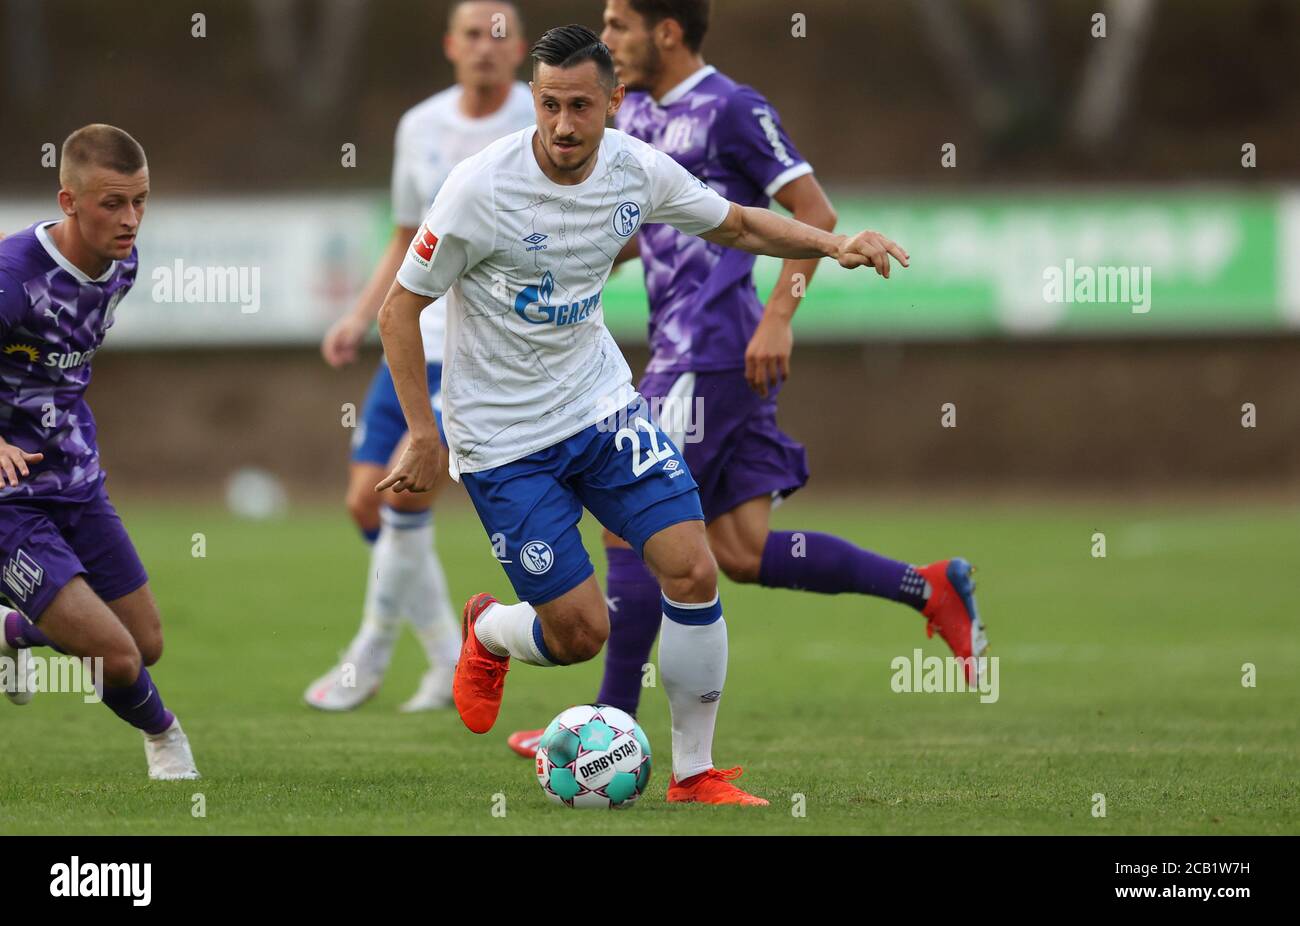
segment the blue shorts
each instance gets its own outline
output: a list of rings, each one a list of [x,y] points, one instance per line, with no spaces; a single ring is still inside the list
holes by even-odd
[[[661,530],[683,521],[704,520],[697,486],[681,454],[651,418],[641,396],[613,423],[602,421],[557,444],[500,467],[462,475],[462,481],[490,538],[496,558],[501,562],[520,600],[537,606],[555,599],[584,582],[594,571],[577,527],[585,507],[604,527],[628,542],[641,557],[646,541]]]
[[[395,450],[407,432],[407,425],[395,390],[388,362],[381,362],[373,378],[363,406],[361,421],[352,438],[351,462],[388,466]],[[442,364],[427,364],[428,388],[439,430],[442,436],[441,389]]]

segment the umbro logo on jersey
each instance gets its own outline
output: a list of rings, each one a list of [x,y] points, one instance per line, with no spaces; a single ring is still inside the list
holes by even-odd
[[[427,269],[430,265],[433,255],[438,243],[438,239],[426,226],[422,226],[412,245],[412,252],[419,264]]]
[[[675,478],[683,474],[687,470],[681,469],[681,462],[674,458],[668,460],[663,467],[663,471],[669,473],[669,479]]]
[[[535,233],[521,240],[531,246],[527,248],[527,252],[532,252],[546,250],[548,246],[543,243],[550,237],[544,234]]]

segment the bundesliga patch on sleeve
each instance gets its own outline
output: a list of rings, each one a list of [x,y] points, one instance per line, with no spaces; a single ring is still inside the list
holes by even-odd
[[[422,225],[421,229],[412,245],[412,252],[417,262],[425,269],[429,268],[433,255],[438,243],[438,239],[429,229],[427,225]]]

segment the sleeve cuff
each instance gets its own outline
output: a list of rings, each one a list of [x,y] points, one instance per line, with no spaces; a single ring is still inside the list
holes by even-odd
[[[795,179],[813,173],[813,167],[807,161],[790,168],[779,175],[769,183],[765,190],[766,195],[770,198],[774,198],[779,191]]]
[[[446,293],[439,293],[428,287],[411,280],[400,269],[396,276],[396,282],[404,288],[413,293],[427,297],[434,301],[440,299]]]

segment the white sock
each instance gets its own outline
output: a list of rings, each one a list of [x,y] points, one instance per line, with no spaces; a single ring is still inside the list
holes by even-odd
[[[391,662],[394,646],[403,620],[405,582],[400,565],[400,532],[393,529],[385,516],[389,511],[385,507],[381,512],[381,530],[371,549],[361,627],[343,660],[356,664],[368,671],[383,674]]]
[[[508,655],[527,664],[545,667],[550,667],[556,664],[546,656],[537,640],[541,635],[540,622],[533,607],[525,601],[514,605],[493,604],[474,622],[474,630],[479,641],[491,652],[499,656]]]
[[[388,535],[393,574],[402,578],[402,586],[398,591],[403,604],[401,611],[409,621],[416,636],[422,645],[431,666],[452,667],[458,659],[461,644],[459,627],[449,598],[447,581],[435,549],[432,512],[402,513],[385,507],[382,512],[381,538]]]
[[[664,612],[659,645],[660,676],[670,704],[672,727],[672,756],[673,774],[678,782],[714,767],[711,752],[720,697],[725,683],[728,654],[727,632],[719,599],[707,604],[683,604],[664,599]],[[709,623],[696,623],[713,617]]]

